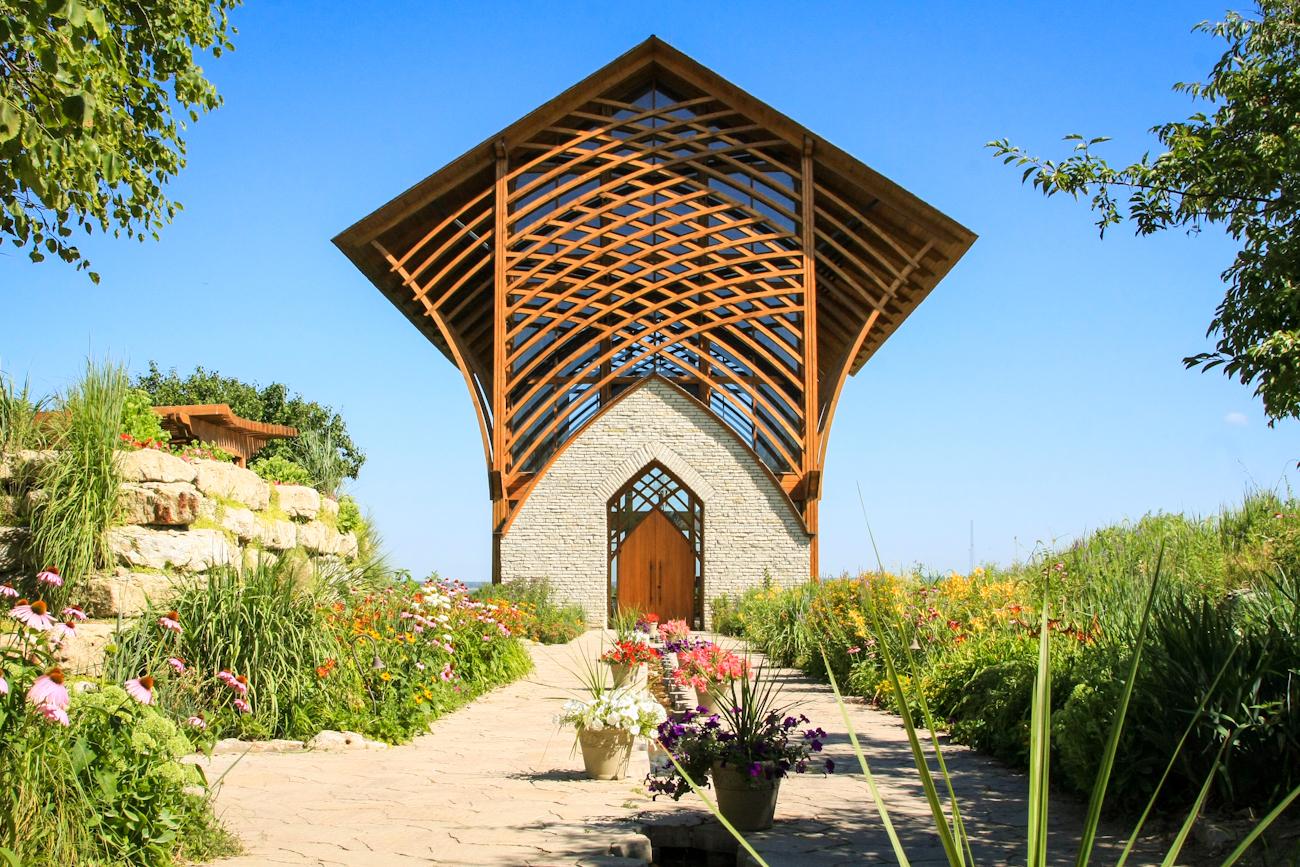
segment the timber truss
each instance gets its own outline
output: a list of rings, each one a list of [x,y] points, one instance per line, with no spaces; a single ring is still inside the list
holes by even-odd
[[[460,370],[477,408],[497,532],[504,533],[534,484],[575,433],[629,388],[650,375],[664,376],[717,415],[770,471],[814,534],[827,436],[841,388],[971,245],[975,235],[810,132],[654,37],[465,155],[340,235],[335,242]]]

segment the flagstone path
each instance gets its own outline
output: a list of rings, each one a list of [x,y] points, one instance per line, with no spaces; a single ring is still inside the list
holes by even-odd
[[[638,832],[645,821],[694,822],[702,818],[702,803],[690,794],[680,802],[650,800],[641,785],[648,766],[645,750],[635,753],[628,780],[602,783],[585,779],[571,732],[558,731],[552,719],[578,683],[573,671],[599,651],[603,636],[593,630],[569,645],[532,648],[536,669],[529,678],[493,692],[441,720],[409,745],[382,750],[217,755],[207,762],[210,780],[224,774],[217,800],[218,815],[245,843],[246,854],[219,862],[226,867],[274,864],[315,865],[627,865],[644,862],[609,857],[610,842]],[[830,690],[791,672],[785,695],[831,734],[825,753],[837,763],[836,774],[792,776],[783,783],[774,831],[751,835],[751,841],[772,867],[895,863]],[[1027,779],[969,750],[951,746],[944,751],[978,864],[1023,864]],[[855,703],[849,711],[912,865],[946,865],[913,764],[905,733],[894,717]],[[1082,808],[1069,801],[1052,806],[1052,845],[1059,863],[1073,863],[1073,835],[1081,824]],[[1114,863],[1117,847],[1106,837],[1097,864]]]

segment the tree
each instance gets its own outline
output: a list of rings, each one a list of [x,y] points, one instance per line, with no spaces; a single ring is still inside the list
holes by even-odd
[[[165,197],[163,186],[185,166],[184,121],[220,106],[221,99],[196,62],[196,53],[210,52],[215,56],[232,49],[227,14],[240,0],[0,0],[0,245],[7,239],[37,263],[52,254],[82,270],[91,266],[71,240],[75,230],[111,232],[144,241],[172,219],[182,205]]]
[[[1203,22],[1194,29],[1226,41],[1228,46],[1203,83],[1177,83],[1174,89],[1210,105],[1213,111],[1151,128],[1165,151],[1153,159],[1148,153],[1129,166],[1113,167],[1093,152],[1106,138],[1065,137],[1075,143],[1073,153],[1058,163],[1033,156],[1004,140],[988,143],[1006,163],[1024,167],[1022,179],[1049,196],[1059,193],[1090,196],[1100,231],[1129,219],[1140,236],[1178,227],[1194,233],[1207,224],[1219,224],[1240,247],[1232,263],[1221,275],[1228,287],[1206,333],[1217,338],[1213,350],[1184,358],[1187,368],[1222,369],[1225,374],[1255,388],[1271,421],[1300,415],[1300,176],[1300,0],[1259,0],[1254,19],[1232,12],[1220,23]]]
[[[252,420],[296,427],[303,436],[297,439],[271,441],[258,453],[255,463],[278,455],[305,466],[314,461],[317,466],[324,460],[319,453],[322,440],[338,455],[340,475],[355,479],[367,457],[349,437],[343,417],[331,408],[290,393],[288,387],[278,381],[262,387],[222,375],[199,366],[187,377],[181,378],[174,368],[163,374],[152,360],[147,373],[137,377],[134,386],[148,393],[154,405],[175,405],[217,403],[227,403],[236,415]]]

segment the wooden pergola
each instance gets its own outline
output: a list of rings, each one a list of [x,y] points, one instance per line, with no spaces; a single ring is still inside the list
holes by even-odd
[[[841,389],[976,240],[973,233],[828,142],[653,36],[632,50],[471,150],[337,236],[333,241],[461,372],[477,409],[493,507],[493,530],[499,540],[545,470],[574,435],[631,384],[655,374],[680,386],[730,426],[774,477],[813,535],[812,570],[816,575],[817,506],[828,435]]]
[[[243,466],[272,439],[293,438],[298,436],[298,430],[294,427],[249,420],[236,415],[227,404],[155,405],[152,410],[161,417],[161,423],[175,445],[202,442],[213,443],[233,455],[237,464]]]

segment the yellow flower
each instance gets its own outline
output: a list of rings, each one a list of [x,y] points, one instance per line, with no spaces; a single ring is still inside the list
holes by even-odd
[[[391,680],[392,678],[391,674],[386,671],[381,673],[380,678],[381,680],[386,682]]]

